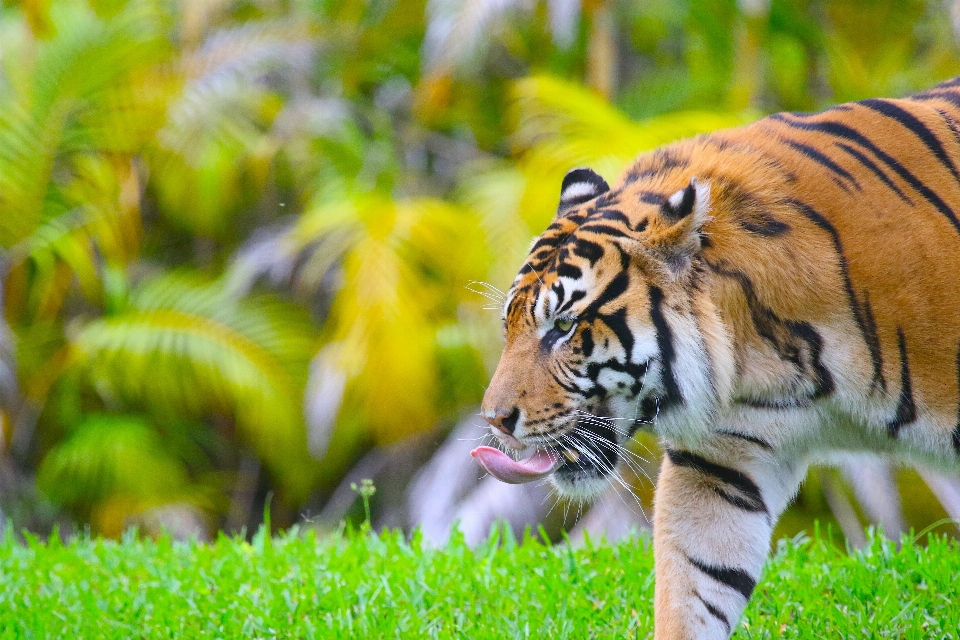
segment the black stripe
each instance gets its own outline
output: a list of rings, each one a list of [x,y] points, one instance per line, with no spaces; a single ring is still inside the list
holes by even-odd
[[[931,90],[914,96],[915,99],[922,100],[924,101],[937,99],[942,100],[960,108],[960,94],[950,91],[943,91]]]
[[[741,397],[732,399],[734,403],[752,408],[774,410],[790,408],[806,407],[809,406],[809,398],[769,398]],[[814,397],[819,397],[820,392],[815,392]]]
[[[777,219],[771,214],[766,206],[749,190],[735,180],[720,177],[712,180],[714,184],[718,185],[727,208],[737,213],[737,221],[742,227],[751,232],[763,236],[778,236],[791,230],[788,224]]]
[[[530,248],[530,253],[536,252],[546,247],[553,249],[565,238],[560,235],[547,235],[549,228],[544,234],[539,237],[534,245]]]
[[[669,149],[661,148],[649,155],[641,159],[645,167],[641,169],[640,166],[634,166],[627,175],[625,182],[628,184],[643,178],[660,175],[676,168],[683,168],[689,165],[686,158],[681,158],[676,155],[675,151]]]
[[[771,451],[773,450],[772,445],[757,437],[732,431],[724,430],[718,430],[717,434],[744,440],[757,445],[766,450]]]
[[[589,216],[587,222],[591,222],[595,220],[606,220],[620,222],[630,228],[630,221],[624,213],[615,209],[602,209],[596,213]]]
[[[597,208],[601,208],[616,206],[620,204],[621,191],[622,187],[614,191],[606,191],[597,198],[595,205]]]
[[[560,361],[556,364],[560,374],[564,376],[570,380],[574,380],[579,377],[577,372],[571,364],[564,361]]]
[[[742,594],[744,598],[749,599],[756,585],[756,581],[744,570],[730,567],[714,566],[703,563],[687,556],[688,560],[698,569],[712,578],[726,585]]]
[[[673,344],[672,332],[664,317],[662,307],[665,298],[662,290],[657,287],[650,287],[650,315],[656,331],[656,338],[660,356],[662,376],[665,393],[661,400],[663,409],[674,403],[683,403],[683,399],[673,371],[673,367],[676,355]]]
[[[578,279],[582,277],[582,270],[577,266],[567,263],[563,263],[557,266],[556,272],[557,276],[575,279]]]
[[[871,390],[878,387],[884,392],[888,389],[882,369],[883,365],[881,345],[878,336],[875,318],[870,303],[869,296],[869,292],[865,291],[863,297],[864,302],[863,307],[863,314],[865,325],[865,331],[864,336],[873,361],[874,374],[871,383]]]
[[[721,138],[719,133],[715,133],[704,139],[704,141],[714,146],[720,151],[724,152],[731,149],[738,152],[743,152],[752,153],[754,149],[743,144],[729,140],[725,140]],[[767,154],[764,154],[764,163],[768,166],[774,169],[788,182],[793,183],[797,181],[797,175],[777,159]]]
[[[551,289],[557,298],[556,307],[562,306],[565,298],[565,291],[562,283],[558,281],[552,285]]]
[[[575,290],[569,297],[566,302],[556,310],[555,314],[561,314],[568,310],[578,301],[586,296],[586,292],[583,290]]]
[[[540,263],[544,262],[547,258],[556,253],[556,247],[544,247],[531,252],[528,259],[530,261]]]
[[[759,300],[754,286],[749,276],[738,270],[728,268],[720,263],[712,263],[705,260],[706,265],[719,275],[735,280],[739,284],[744,296],[747,307],[750,311],[754,328],[759,336],[768,341],[782,359],[790,361],[802,371],[803,365],[798,351],[795,345],[789,344],[779,334],[784,331],[793,335],[786,327],[785,322]]]
[[[960,86],[960,77],[954,77],[956,78],[949,79],[936,85],[930,89],[914,95],[910,98],[916,98],[930,93],[955,87]]]
[[[706,601],[699,592],[695,592],[695,596],[699,599],[709,613],[724,625],[727,633],[729,634],[731,630],[731,626],[728,618],[722,611],[712,604]]]
[[[614,300],[626,292],[629,286],[629,277],[628,273],[624,271],[619,273],[606,287],[600,295],[583,311],[582,316],[595,316],[599,311],[599,309],[609,302]]]
[[[809,323],[805,322],[788,321],[787,326],[790,331],[807,343],[810,350],[811,365],[814,375],[815,392],[812,398],[819,398],[832,394],[835,388],[831,374],[822,361],[821,357],[823,342],[821,337]]]
[[[896,438],[902,426],[914,422],[917,417],[912,391],[911,379],[908,362],[905,338],[902,328],[897,327],[899,353],[901,361],[901,388],[895,417],[887,426],[890,437]]]
[[[604,322],[616,335],[624,351],[624,358],[627,362],[631,361],[634,343],[634,336],[628,326],[626,319],[626,308],[624,307],[611,314],[598,315],[598,319]]]
[[[759,488],[749,476],[735,469],[713,463],[691,452],[675,450],[667,448],[666,453],[671,462],[677,466],[691,469],[712,477],[734,488],[743,495],[735,495],[722,490],[716,489],[718,495],[731,504],[747,511],[753,512],[768,513]]]
[[[823,132],[838,137],[853,141],[867,149],[883,162],[926,199],[942,214],[947,217],[956,230],[960,234],[960,222],[950,207],[934,192],[895,159],[880,149],[871,141],[862,134],[852,128],[837,122],[799,122],[786,119],[781,113],[769,117],[797,129]]]
[[[551,372],[551,376],[557,384],[559,386],[566,391],[573,394],[582,395],[583,391],[574,384],[566,379],[559,376],[554,372]]]
[[[641,191],[639,195],[639,201],[643,203],[659,206],[663,204],[666,200],[666,196],[659,193],[648,191]]]
[[[954,142],[960,144],[960,129],[956,120],[951,115],[944,111],[939,109],[935,109],[947,125],[950,130],[954,140]]]
[[[552,253],[547,256],[540,258],[533,256],[528,256],[528,263],[530,267],[527,272],[533,271],[538,278],[538,284],[539,282],[540,273],[546,271],[549,263],[554,260],[549,259],[557,254]]]
[[[628,270],[631,263],[632,257],[630,253],[626,251],[623,247],[617,244],[615,246],[619,254],[620,261],[621,267],[624,271]]]
[[[858,103],[876,112],[895,120],[910,131],[923,142],[926,147],[931,151],[944,166],[948,168],[956,180],[960,182],[960,176],[955,165],[944,149],[941,143],[934,133],[919,119],[911,113],[890,101],[878,99],[870,99]]]
[[[664,169],[651,167],[650,167],[636,171],[631,171],[628,175],[626,181],[628,184],[642,179],[659,175]]]
[[[908,204],[914,206],[914,202],[904,194],[902,190],[894,183],[884,171],[865,155],[852,147],[845,143],[837,143],[838,147],[849,155],[853,157],[869,170],[885,184],[898,195],[898,197]]]
[[[857,299],[849,272],[848,264],[839,234],[835,227],[824,217],[811,206],[798,200],[788,201],[805,216],[830,235],[837,257],[848,301],[848,305],[854,317],[856,323],[869,349],[874,370],[874,379],[882,378],[882,356],[879,349],[879,342],[871,342],[868,336],[867,324]]]
[[[626,235],[623,229],[606,224],[590,221],[585,222],[578,230],[578,233],[583,232],[588,232],[607,235],[614,237],[622,237]]]
[[[589,358],[592,354],[594,349],[594,343],[591,328],[585,328],[580,335],[582,348],[584,356]]]
[[[798,151],[815,162],[851,183],[858,191],[862,189],[854,176],[838,165],[825,155],[812,147],[787,138],[781,137],[780,140],[784,143]],[[833,179],[836,184],[849,193],[849,188],[839,180]]]
[[[705,261],[706,265],[719,275],[733,279],[740,285],[756,331],[759,336],[769,342],[780,358],[793,364],[802,372],[806,371],[798,342],[803,340],[810,352],[810,366],[812,370],[814,389],[813,399],[828,395],[834,390],[833,378],[820,359],[822,348],[822,339],[808,322],[781,319],[774,311],[760,302],[752,282],[748,276],[740,271],[728,268],[719,263],[713,263]],[[746,400],[745,403],[757,403],[752,405],[764,408],[783,408],[783,404],[769,404],[763,400]]]
[[[775,219],[769,214],[765,212],[758,212],[753,214],[750,218],[744,218],[739,221],[742,227],[748,231],[762,236],[771,237],[783,234],[790,230],[790,226],[786,223]]]
[[[599,244],[582,238],[578,238],[574,241],[573,252],[574,254],[589,261],[591,267],[595,265],[598,260],[604,255],[604,248]]]
[[[593,391],[589,392],[588,395],[606,395],[607,390],[596,384],[600,374],[605,370],[610,370],[627,374],[628,376],[637,381],[631,388],[633,393],[638,393],[640,388],[639,384],[646,372],[647,368],[647,363],[636,364],[628,362],[624,363],[619,362],[616,357],[600,362],[592,362],[588,364],[585,374],[595,385]]]
[[[514,296],[508,301],[506,309],[504,314],[506,322],[510,318],[517,313],[517,308],[519,304],[519,295],[515,295],[520,291],[514,293]]]
[[[567,333],[561,331],[555,327],[553,327],[547,331],[541,339],[540,346],[543,351],[549,351],[553,349],[557,341],[567,336]]]

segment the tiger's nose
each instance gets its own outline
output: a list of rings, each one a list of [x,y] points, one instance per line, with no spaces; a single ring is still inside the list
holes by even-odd
[[[518,407],[515,407],[511,410],[497,409],[492,412],[483,412],[482,415],[485,420],[497,429],[511,435],[513,434],[520,416],[520,411]]]

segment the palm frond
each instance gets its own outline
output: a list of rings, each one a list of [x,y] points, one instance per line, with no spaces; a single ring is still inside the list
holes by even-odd
[[[44,220],[37,225],[28,236],[9,249],[5,256],[10,269],[28,269],[28,287],[33,290],[33,300],[49,299],[49,293],[56,292],[47,305],[33,304],[34,314],[50,316],[59,308],[61,296],[67,292],[58,282],[64,265],[76,279],[87,298],[98,302],[102,300],[106,267],[124,267],[136,258],[140,241],[139,184],[136,173],[131,166],[118,165],[97,155],[79,156],[75,164],[76,176],[61,191],[64,206],[70,207],[58,215]]]
[[[65,2],[49,7],[53,36],[46,39],[35,38],[23,27],[7,42],[0,72],[0,244],[7,267],[26,273],[24,296],[6,301],[15,308],[25,305],[36,314],[56,315],[69,288],[70,276],[76,277],[84,294],[91,300],[101,301],[104,265],[124,266],[136,257],[140,235],[138,178],[130,157],[154,132],[165,103],[164,85],[155,69],[167,48],[152,14],[133,6],[110,18],[101,18],[80,2]]]
[[[243,202],[245,177],[261,183],[279,143],[271,134],[272,119],[282,110],[277,84],[299,85],[311,68],[316,42],[308,23],[262,20],[213,29],[195,50],[186,51],[179,63],[184,82],[181,94],[172,104],[166,122],[146,155],[152,171],[151,183],[165,215],[186,229],[213,238],[228,228],[228,222]]]
[[[165,447],[157,431],[145,418],[134,415],[92,414],[47,453],[38,469],[38,484],[52,501],[80,508],[89,507],[119,493],[143,504],[158,503],[184,498],[190,481],[185,465]]]
[[[66,2],[50,8],[57,35],[43,42],[23,35],[9,43],[17,48],[4,57],[4,83],[10,90],[0,94],[0,215],[0,246],[10,247],[26,238],[41,221],[60,216],[67,207],[59,189],[75,175],[74,155],[102,151],[132,150],[155,130],[158,110],[163,108],[163,99],[151,100],[152,93],[142,93],[144,79],[163,56],[165,46],[148,18],[134,9],[104,21],[80,3]]]
[[[303,498],[310,487],[311,472],[301,408],[309,358],[315,349],[311,326],[304,314],[292,306],[264,296],[235,301],[215,285],[202,286],[176,275],[156,280],[131,294],[129,307],[121,313],[86,324],[72,340],[70,371],[97,392],[107,406],[140,407],[157,416],[202,418],[217,415],[232,416],[240,439],[252,447],[277,477],[280,484],[296,498]]]

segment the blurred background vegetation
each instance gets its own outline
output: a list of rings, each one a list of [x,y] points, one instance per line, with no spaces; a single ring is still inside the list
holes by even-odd
[[[475,409],[500,350],[499,322],[486,297],[509,285],[530,241],[553,216],[562,174],[573,166],[590,165],[611,179],[638,153],[696,133],[740,124],[777,110],[813,110],[850,99],[905,95],[959,73],[957,7],[938,0],[141,0],[33,0],[0,4],[0,509],[15,526],[45,532],[58,523],[115,536],[128,526],[202,536],[257,527],[268,508],[275,528],[303,521],[327,528],[363,512],[349,484],[373,477],[375,523],[423,527],[429,539],[443,541],[454,521],[483,538],[492,519],[616,535],[644,524],[651,482],[625,471],[625,484],[593,509],[555,503],[542,490],[482,481],[466,453],[484,433]],[[814,471],[780,533],[810,528],[813,517],[834,521],[856,545],[865,523],[881,523],[890,531],[960,516],[956,479],[875,462],[853,461]],[[653,476],[659,463],[656,442],[648,437],[636,445],[648,464],[636,472]]]

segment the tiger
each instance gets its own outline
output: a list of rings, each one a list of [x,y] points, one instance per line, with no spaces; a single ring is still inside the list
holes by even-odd
[[[624,444],[640,428],[651,428],[665,449],[655,492],[652,522],[655,578],[654,635],[657,640],[729,638],[756,586],[769,551],[773,527],[798,490],[809,465],[854,453],[884,456],[949,470],[960,467],[960,76],[904,99],[872,99],[846,103],[815,113],[779,112],[743,126],[676,142],[639,156],[612,186],[590,168],[575,168],[563,178],[556,215],[532,246],[502,306],[505,347],[481,403],[481,414],[504,449],[535,451],[519,462],[495,447],[478,447],[471,454],[493,476],[513,484],[548,477],[559,493],[581,498],[599,495],[624,459]]]

